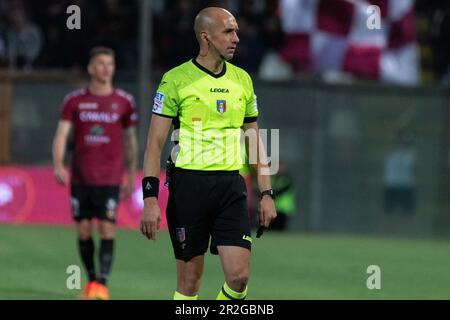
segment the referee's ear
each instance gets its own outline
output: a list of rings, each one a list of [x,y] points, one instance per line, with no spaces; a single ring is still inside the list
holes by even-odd
[[[209,43],[209,40],[208,35],[205,31],[201,31],[203,32],[200,32],[200,38],[202,41],[203,42]]]

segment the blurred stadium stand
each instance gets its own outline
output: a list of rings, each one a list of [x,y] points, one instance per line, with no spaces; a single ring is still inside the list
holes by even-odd
[[[301,74],[334,72],[339,64],[349,73],[368,79],[376,77],[376,70],[368,65],[373,64],[383,72],[393,63],[401,63],[403,58],[414,63],[414,51],[411,46],[418,42],[417,63],[421,81],[428,83],[437,81],[448,82],[450,55],[449,39],[450,11],[448,2],[444,0],[404,0],[400,1],[384,0],[299,0],[295,1],[285,0],[238,1],[234,0],[151,0],[153,36],[152,59],[154,70],[161,72],[190,58],[197,48],[191,22],[199,8],[211,5],[219,5],[230,9],[239,20],[241,44],[234,62],[243,66],[252,73],[267,75],[266,66],[277,66],[280,73],[285,69],[297,71]],[[84,69],[89,48],[100,43],[116,49],[119,74],[134,74],[137,67],[139,46],[138,40],[140,0],[104,0],[89,1],[83,0],[45,0],[41,1],[21,0],[0,0],[0,66],[19,68],[49,68]],[[379,5],[382,16],[382,30],[367,30],[364,19],[368,16],[366,8],[370,4]],[[66,30],[67,8],[71,4],[79,5],[82,13],[82,29],[75,31]],[[311,48],[301,48],[302,44],[294,44],[292,38],[309,39]],[[397,82],[411,83],[411,79],[405,76]],[[393,56],[404,54],[399,61],[394,61]],[[300,52],[294,52],[294,58],[291,51],[300,46]],[[367,66],[356,65],[355,58]],[[287,70],[281,76],[293,76]],[[347,48],[346,37],[353,46]],[[381,57],[383,61],[381,65],[376,61]],[[279,63],[278,55],[285,59]],[[391,77],[397,69],[392,68]],[[407,67],[415,68],[408,62]],[[405,66],[400,70],[405,74]],[[379,53],[377,47],[382,49]]]
[[[278,1],[191,1],[185,0],[169,1],[151,1],[153,8],[152,83],[147,90],[152,94],[162,72],[175,65],[192,57],[197,50],[191,23],[199,7],[215,4],[229,8],[239,18],[241,43],[234,63],[243,67],[255,76],[255,86],[262,112],[261,128],[280,128],[280,155],[288,165],[297,185],[297,201],[299,210],[291,219],[290,230],[383,234],[450,235],[450,91],[446,86],[449,82],[450,42],[448,29],[450,10],[446,1],[415,1],[415,23],[420,59],[417,63],[421,84],[406,81],[411,87],[380,83],[376,78],[364,75],[326,77],[311,68],[295,69],[280,53],[285,43]],[[51,144],[62,100],[66,93],[80,85],[88,78],[83,75],[89,49],[94,45],[105,44],[116,49],[118,66],[117,85],[138,96],[140,92],[137,78],[139,43],[138,37],[139,1],[107,0],[103,1],[65,0],[32,1],[0,0],[0,64],[5,68],[0,73],[0,162],[4,165],[48,165],[51,161]],[[417,180],[418,205],[414,216],[386,216],[383,212],[383,158],[393,143],[397,131],[405,127],[414,132],[418,155]],[[12,64],[7,36],[13,27],[13,11],[23,10],[29,27],[44,37],[36,58],[18,57]],[[80,5],[82,12],[82,31],[71,31],[65,29],[67,15],[64,9],[70,4]],[[152,97],[142,108],[140,126],[146,130],[152,102]],[[363,2],[387,6],[388,0]],[[340,5],[347,0],[327,0],[331,4]],[[144,150],[145,141],[140,140],[140,152]],[[298,3],[314,3],[321,0],[299,1]],[[274,76],[273,65],[278,72]]]

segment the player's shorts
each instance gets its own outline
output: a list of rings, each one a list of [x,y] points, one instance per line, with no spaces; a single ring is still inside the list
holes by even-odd
[[[169,186],[169,198],[166,213],[171,240],[176,259],[187,261],[196,256],[205,254],[208,249],[209,242],[211,239],[210,250],[211,254],[218,254],[217,246],[237,246],[251,250],[251,238],[250,225],[247,206],[247,192],[244,180],[238,171],[204,171],[188,170],[176,168]]]
[[[119,186],[71,186],[71,196],[72,216],[74,220],[78,222],[84,219],[90,219],[95,218],[115,223],[119,200]]]

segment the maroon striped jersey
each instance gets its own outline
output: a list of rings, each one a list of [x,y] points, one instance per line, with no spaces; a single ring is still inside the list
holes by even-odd
[[[134,100],[132,95],[120,89],[114,89],[111,95],[101,96],[93,94],[87,87],[74,91],[66,96],[63,103],[60,119],[69,121],[73,124],[74,132],[74,147],[71,168],[71,185],[90,185],[103,186],[120,185],[124,168],[124,130],[137,124],[137,115]]]

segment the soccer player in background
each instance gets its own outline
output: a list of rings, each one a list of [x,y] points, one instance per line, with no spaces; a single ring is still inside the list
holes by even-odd
[[[179,153],[174,160],[175,165],[169,186],[169,197],[166,215],[177,267],[177,284],[174,299],[197,300],[204,263],[204,257],[211,239],[210,250],[212,254],[219,254],[225,276],[225,282],[216,299],[246,299],[250,266],[251,233],[247,207],[247,193],[244,180],[237,171],[242,167],[240,142],[241,128],[254,130],[259,138],[257,121],[258,111],[251,78],[245,71],[227,62],[234,56],[239,39],[237,35],[238,25],[232,14],[221,8],[212,7],[201,10],[195,19],[194,30],[201,49],[197,57],[169,71],[163,76],[155,97],[144,162],[144,177],[143,181],[144,208],[141,220],[141,231],[149,239],[155,239],[160,223],[160,209],[157,202],[159,183],[161,153],[173,120],[179,124]],[[269,176],[261,174],[266,155],[264,154],[258,162],[257,180],[261,192],[260,205],[260,224],[266,227],[276,218],[276,214]],[[261,142],[257,138],[258,147],[264,149]],[[224,146],[223,141],[232,141]],[[201,139],[195,139],[196,133]]]
[[[90,281],[85,286],[81,298],[109,299],[109,291],[107,287],[107,281],[113,258],[116,216],[119,200],[129,196],[132,192],[137,163],[137,140],[135,127],[137,119],[133,95],[114,87],[112,83],[115,69],[115,55],[112,49],[104,47],[96,47],[91,50],[89,63],[87,69],[91,79],[87,87],[74,91],[65,97],[53,144],[53,153],[54,171],[57,182],[64,186],[70,184],[72,214],[77,226],[79,252]],[[94,258],[95,245],[92,237],[94,227],[92,217],[99,220],[100,247],[99,254],[100,267],[98,274],[95,267]],[[69,134],[73,128],[74,134],[74,149],[71,164],[71,177],[65,166],[64,161]],[[128,164],[129,178],[122,182],[124,170],[124,148]]]

